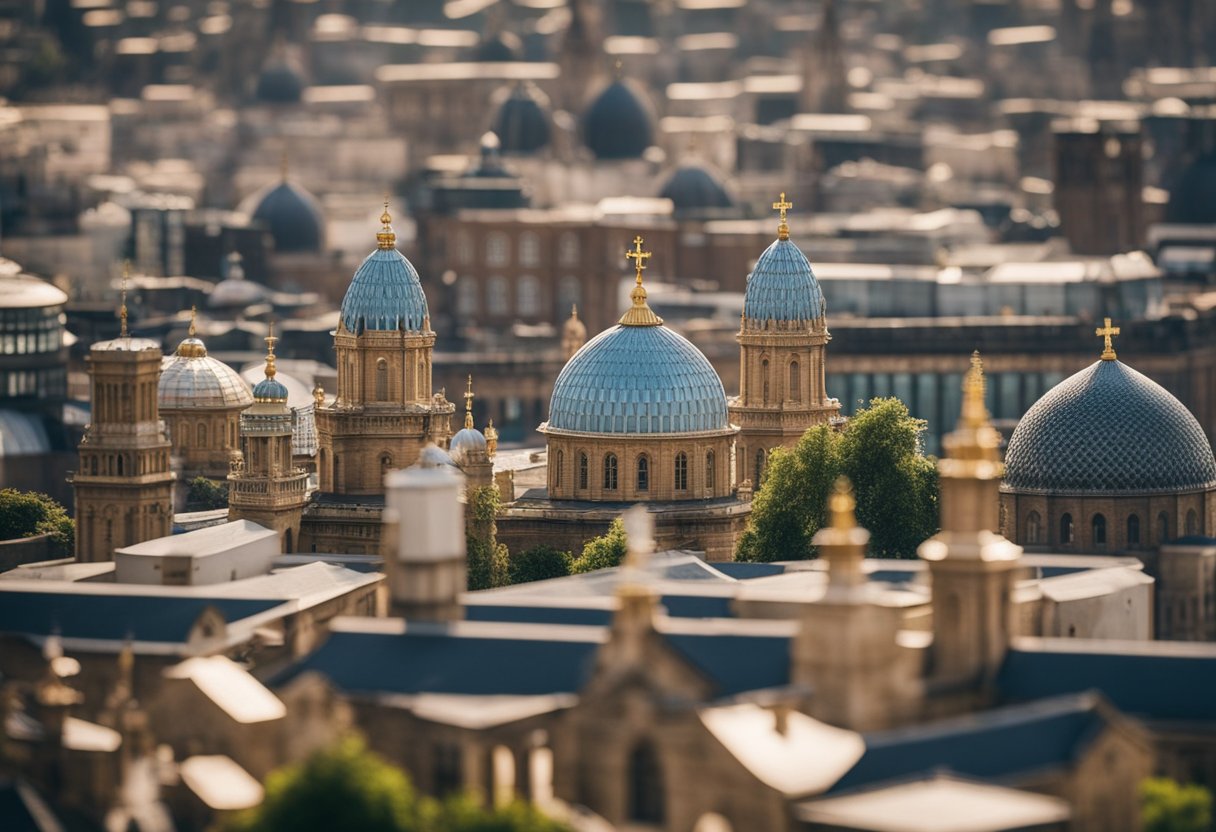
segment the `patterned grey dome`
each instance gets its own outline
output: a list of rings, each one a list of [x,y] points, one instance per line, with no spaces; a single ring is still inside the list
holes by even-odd
[[[1010,490],[1056,493],[1100,493],[1179,492],[1216,487],[1216,464],[1211,447],[1195,417],[1169,392],[1139,372],[1115,360],[1101,360],[1053,387],[1022,417],[1009,442],[1006,457],[1005,487]]]
[[[458,465],[471,461],[470,457],[478,455],[485,456],[487,452],[487,442],[483,433],[475,428],[466,427],[456,433],[452,438],[449,444],[449,454],[454,462]]]
[[[175,354],[162,358],[162,370],[157,389],[158,407],[164,409],[204,408],[209,409],[244,409],[254,402],[248,385],[237,371],[226,364],[207,355],[203,342],[192,335],[183,341]]]

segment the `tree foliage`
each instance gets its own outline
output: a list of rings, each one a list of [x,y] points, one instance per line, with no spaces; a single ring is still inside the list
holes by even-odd
[[[467,505],[466,540],[468,571],[468,590],[477,590],[503,586],[508,584],[509,554],[505,545],[497,542],[496,520],[499,508],[499,493],[496,486],[490,485],[470,489],[466,495]]]
[[[935,461],[921,452],[919,439],[926,423],[910,416],[905,405],[896,398],[874,399],[851,419],[842,432],[822,425],[808,430],[793,449],[776,449],[770,454],[763,484],[755,495],[749,524],[737,545],[736,560],[755,562],[815,558],[814,535],[826,521],[828,497],[835,479],[844,474],[852,481],[857,501],[857,521],[871,532],[870,556],[914,558],[918,544],[938,530],[938,482]]]
[[[1140,789],[1143,832],[1206,832],[1211,828],[1213,799],[1210,790],[1196,784],[1183,785],[1167,778],[1149,778],[1142,783]]]
[[[362,832],[569,832],[569,828],[548,818],[531,805],[519,801],[489,811],[467,796],[457,796],[441,803],[415,792],[405,772],[368,750],[361,739],[351,736],[332,747],[316,753],[303,762],[274,771],[267,777],[265,795],[262,805],[230,817],[221,832],[332,832],[336,830],[358,830]]]
[[[46,494],[35,492],[25,492],[10,488],[0,489],[0,540],[18,539],[49,533],[56,544],[68,551],[74,548],[75,525],[65,508]]]
[[[613,522],[605,534],[590,540],[585,544],[581,555],[572,563],[571,574],[579,574],[620,565],[627,551],[627,539],[623,521],[619,516]]]
[[[190,481],[186,501],[187,511],[204,511],[224,508],[228,507],[228,484],[214,481],[202,476],[197,476]]]
[[[574,559],[569,551],[561,551],[548,545],[540,545],[511,556],[509,567],[509,584],[516,584],[562,577],[570,574]]]

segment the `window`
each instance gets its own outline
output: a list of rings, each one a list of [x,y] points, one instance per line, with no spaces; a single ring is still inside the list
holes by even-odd
[[[475,256],[475,250],[472,238],[469,232],[463,231],[458,234],[456,241],[456,260],[462,265],[468,265],[474,262]]]
[[[562,485],[562,475],[564,464],[564,453],[560,450],[558,450],[555,457],[554,486],[559,489]]]
[[[531,274],[520,277],[517,287],[517,312],[523,316],[534,316],[540,313],[540,302],[541,288],[539,279]]]
[[[789,398],[796,402],[801,401],[800,378],[800,365],[798,361],[791,361],[789,367]]]
[[[533,267],[539,265],[541,258],[541,246],[539,236],[531,232],[526,232],[521,235],[519,242],[519,259],[520,265],[527,267]]]
[[[491,266],[507,266],[510,261],[510,242],[508,236],[502,232],[492,232],[487,236],[486,247],[486,263]]]
[[[762,392],[762,400],[765,405],[769,402],[770,390],[769,363],[768,358],[762,359],[761,366]]]
[[[637,458],[636,473],[636,490],[640,492],[648,491],[649,483],[649,461],[647,455],[642,455]]]
[[[1026,522],[1025,543],[1029,545],[1037,544],[1040,542],[1041,528],[1041,519],[1039,513],[1032,511],[1027,515]]]
[[[1190,536],[1198,534],[1198,526],[1197,513],[1192,509],[1187,512],[1185,523],[1186,535]]]
[[[665,818],[664,791],[662,772],[656,751],[651,743],[643,741],[630,754],[628,783],[629,787],[628,816],[631,821],[641,823],[658,825],[663,823]]]
[[[578,461],[579,470],[578,473],[578,488],[584,490],[588,488],[588,456],[584,453],[580,453]]]
[[[1071,514],[1065,513],[1060,517],[1060,528],[1059,543],[1065,545],[1072,544],[1073,540],[1073,523]]]
[[[205,448],[207,445],[207,429],[205,424],[201,423],[197,425],[196,436],[196,445],[200,448]]]
[[[456,283],[457,295],[457,312],[463,315],[472,315],[477,313],[479,304],[479,290],[477,277],[466,275],[458,278]]]
[[[715,456],[713,451],[707,451],[705,461],[705,486],[707,492],[712,492],[715,487]]]
[[[757,490],[761,485],[765,464],[765,453],[764,449],[758,449],[755,456],[755,471],[754,486]]]
[[[688,486],[688,471],[687,456],[685,452],[681,452],[676,455],[674,463],[674,486],[676,490],[681,491],[687,490]]]
[[[561,265],[566,266],[575,266],[579,264],[580,260],[580,246],[578,236],[573,232],[566,232],[561,235],[559,242],[559,247],[558,258]]]
[[[603,480],[603,486],[605,490],[615,490],[618,486],[618,468],[617,457],[610,453],[605,455],[604,459]]]
[[[1168,516],[1164,511],[1158,514],[1157,523],[1157,543],[1163,543],[1169,541],[1169,529]]]
[[[570,314],[571,308],[582,303],[581,286],[578,278],[567,274],[559,279],[557,290],[557,300],[556,313],[560,321]]]
[[[387,362],[385,358],[378,358],[376,365],[375,388],[375,396],[377,401],[386,401],[388,398],[388,373]]]
[[[500,276],[494,276],[489,278],[487,286],[487,311],[493,315],[505,315],[510,313],[509,296],[509,288],[507,278]]]
[[[1127,521],[1127,542],[1129,546],[1140,544],[1140,522],[1138,516],[1133,514],[1128,516]]]
[[[1093,545],[1098,546],[1105,546],[1106,542],[1106,522],[1103,514],[1095,514],[1091,521]]]

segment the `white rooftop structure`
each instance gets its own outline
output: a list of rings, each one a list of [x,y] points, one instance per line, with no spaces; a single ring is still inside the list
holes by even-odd
[[[116,582],[121,583],[180,585],[195,585],[219,583],[266,574],[281,547],[277,532],[246,520],[239,520],[186,533],[159,538],[115,550]]]

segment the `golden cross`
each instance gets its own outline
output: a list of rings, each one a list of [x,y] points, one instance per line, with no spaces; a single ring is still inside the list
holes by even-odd
[[[646,267],[646,261],[652,256],[651,252],[643,251],[642,246],[644,240],[640,236],[636,236],[633,242],[635,249],[626,252],[626,258],[634,261],[636,272],[636,279],[637,285],[641,285],[642,281],[642,273]]]
[[[1116,353],[1113,347],[1112,336],[1117,336],[1121,334],[1121,328],[1111,326],[1111,318],[1107,317],[1104,320],[1104,326],[1095,330],[1095,335],[1104,338],[1104,349],[1101,355],[1101,360],[1114,360],[1117,358]]]
[[[782,191],[779,201],[772,204],[773,209],[778,211],[780,220],[778,230],[779,239],[788,239],[789,235],[789,230],[787,222],[787,212],[794,205],[786,200],[786,194]]]

